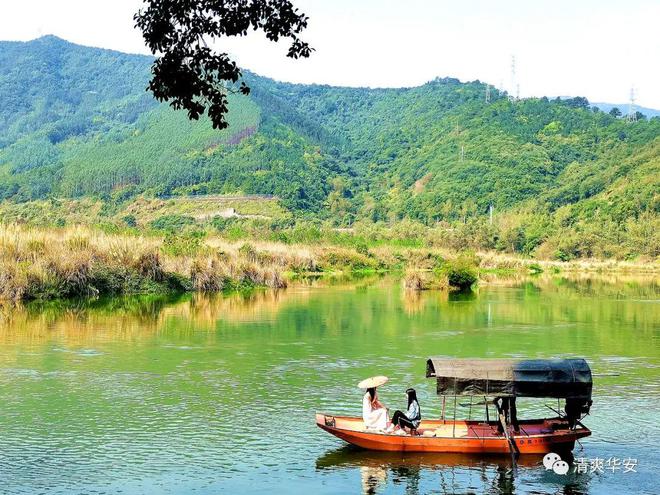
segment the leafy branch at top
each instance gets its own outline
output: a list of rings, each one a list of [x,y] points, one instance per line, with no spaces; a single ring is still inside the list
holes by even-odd
[[[187,110],[189,118],[196,120],[206,112],[210,118],[214,128],[224,129],[228,126],[226,115],[228,111],[227,93],[231,92],[250,93],[244,82],[236,89],[226,83],[236,84],[241,76],[241,70],[227,54],[214,51],[208,46],[223,36],[246,36],[249,30],[262,30],[268,40],[276,42],[281,38],[288,38],[292,40],[286,56],[293,58],[308,57],[313,49],[298,37],[307,26],[308,18],[297,10],[289,0],[145,0],[146,6],[133,16],[137,27],[142,31],[146,44],[157,58],[152,65],[152,76],[148,88],[159,101],[168,101],[173,108]]]

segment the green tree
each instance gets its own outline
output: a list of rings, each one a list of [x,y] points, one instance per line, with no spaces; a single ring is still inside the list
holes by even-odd
[[[350,193],[348,189],[348,185],[345,178],[339,176],[332,179],[331,182],[332,189],[328,196],[327,200],[330,210],[336,218],[343,219],[348,212],[351,205],[349,198]]]
[[[635,119],[638,121],[647,119],[646,118],[646,116],[642,113],[643,112],[637,111],[635,113]]]

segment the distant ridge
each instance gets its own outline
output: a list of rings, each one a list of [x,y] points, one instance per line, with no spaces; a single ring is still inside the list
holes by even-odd
[[[76,47],[85,49],[98,50],[135,57],[141,57],[152,61],[152,56],[143,54],[122,52],[122,51],[110,48],[98,47],[76,43],[65,39],[53,34],[46,34],[30,40],[23,41],[21,40],[0,40],[0,43],[33,44],[38,44],[54,46],[58,45],[62,47]]]
[[[605,112],[609,112],[613,107],[619,108],[624,115],[628,112],[629,103],[622,103],[618,104],[598,102],[593,102],[592,105],[597,107]],[[636,111],[640,111],[642,113],[648,118],[656,117],[660,117],[660,110],[636,105],[635,106]]]

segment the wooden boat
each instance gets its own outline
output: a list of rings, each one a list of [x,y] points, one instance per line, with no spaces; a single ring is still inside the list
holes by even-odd
[[[542,454],[553,452],[560,454],[571,452],[578,439],[591,435],[591,431],[581,423],[582,416],[588,413],[591,402],[592,378],[588,364],[582,359],[548,360],[525,360],[521,361],[488,359],[458,360],[432,358],[427,361],[427,377],[437,379],[437,393],[443,397],[443,413],[440,419],[423,420],[415,432],[403,435],[366,429],[362,417],[350,417],[316,413],[316,423],[318,427],[349,443],[366,449],[384,451],[484,454]],[[506,397],[515,401],[519,397],[544,397],[563,398],[567,400],[566,415],[550,418],[509,421],[510,412],[498,410],[497,421],[489,421],[488,404],[495,398]],[[486,406],[486,421],[456,419],[456,398],[460,395],[479,396]],[[454,416],[451,420],[445,417],[446,396],[452,396],[454,405]],[[516,432],[511,422],[518,424],[520,430]],[[498,425],[504,432],[498,433]]]
[[[497,423],[459,420],[422,420],[416,435],[397,435],[365,429],[362,418],[337,416],[316,413],[316,423],[320,428],[349,443],[369,450],[419,452],[448,453],[504,454],[510,453],[509,441],[504,434],[498,434]],[[559,418],[520,421],[520,433],[511,433],[510,438],[517,448],[518,454],[542,454],[553,452],[560,454],[572,451],[576,440],[590,435],[591,431],[585,427],[570,429],[566,421]]]

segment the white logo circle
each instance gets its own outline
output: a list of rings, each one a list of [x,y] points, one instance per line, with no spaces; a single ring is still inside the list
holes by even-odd
[[[565,475],[567,474],[569,470],[569,466],[567,462],[562,460],[558,460],[560,461],[556,461],[553,465],[552,468],[555,473],[559,475]]]
[[[547,454],[546,454],[543,459],[543,464],[547,471],[553,469],[553,465],[558,461],[561,461],[561,457],[558,454],[551,452]]]

